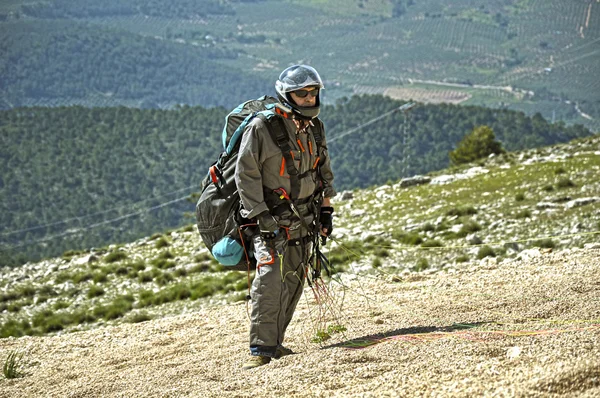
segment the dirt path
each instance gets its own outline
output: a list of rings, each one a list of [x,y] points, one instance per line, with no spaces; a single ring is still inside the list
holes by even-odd
[[[317,306],[308,290],[288,334],[288,346],[299,352],[252,371],[241,371],[240,366],[247,356],[247,322],[245,305],[235,305],[205,308],[194,314],[50,337],[32,337],[0,340],[0,359],[15,349],[25,354],[25,378],[0,381],[0,397],[281,397],[506,396],[600,396],[600,249],[576,250],[541,254],[526,259],[497,264],[493,261],[477,267],[429,275],[417,275],[394,281],[390,276],[358,277],[343,296],[339,285],[331,290],[341,308],[338,321],[349,329],[343,334],[337,334],[323,345],[311,343],[315,325],[307,319],[317,318]],[[349,345],[364,346],[374,344],[366,348],[350,349]]]

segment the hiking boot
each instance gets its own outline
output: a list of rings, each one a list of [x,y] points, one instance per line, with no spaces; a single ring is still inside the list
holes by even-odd
[[[242,369],[246,370],[251,369],[268,364],[271,360],[271,358],[272,357],[256,355],[258,356],[251,356],[251,357],[242,367]]]
[[[279,359],[284,356],[295,354],[292,350],[282,345],[281,345],[277,347],[274,359]]]

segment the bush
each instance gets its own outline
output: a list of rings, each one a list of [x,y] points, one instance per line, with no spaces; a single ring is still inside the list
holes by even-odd
[[[155,243],[155,248],[158,249],[162,248],[167,247],[170,245],[168,241],[165,237],[160,237]]]
[[[547,185],[542,188],[542,189],[547,192],[550,192],[554,190],[554,187],[551,185]]]
[[[455,150],[449,153],[449,157],[452,164],[457,165],[467,163],[484,158],[492,154],[500,154],[505,153],[500,142],[496,141],[494,131],[489,127],[484,125],[476,127],[460,141]]]
[[[443,244],[439,241],[434,239],[423,242],[421,245],[421,247],[426,248],[443,247]]]
[[[92,279],[94,283],[102,283],[107,281],[108,279],[107,274],[104,272],[95,272]]]
[[[576,184],[569,179],[567,178],[561,178],[557,183],[557,188],[562,189],[576,187]]]
[[[496,255],[495,251],[489,246],[481,246],[477,254],[477,258],[481,260],[482,259],[486,257],[495,257]]]
[[[80,273],[75,274],[72,279],[74,283],[78,284],[78,283],[90,280],[94,277],[93,276],[91,273],[87,272],[78,272]]]
[[[419,272],[429,268],[430,266],[428,260],[425,258],[419,258],[416,263],[416,265],[412,268],[416,271]]]
[[[473,221],[470,220],[468,221],[462,225],[461,229],[457,232],[457,236],[460,237],[465,237],[470,234],[481,230],[482,228],[479,224]]]
[[[127,322],[132,323],[139,323],[154,319],[148,313],[144,311],[133,314],[133,315],[127,319]]]
[[[382,266],[383,264],[381,259],[377,257],[374,257],[372,261],[372,267],[374,268],[378,268]]]
[[[455,259],[455,260],[457,263],[461,263],[468,262],[469,260],[469,256],[465,255],[460,255],[460,256]]]
[[[473,215],[477,214],[477,210],[472,206],[463,206],[459,207],[453,208],[447,211],[446,215],[449,216],[457,216],[459,217],[469,215]]]
[[[525,200],[525,195],[522,193],[518,193],[515,197],[515,201],[520,202]]]
[[[547,248],[551,249],[556,247],[556,244],[552,239],[548,238],[544,238],[546,239],[536,240],[531,244],[535,247],[543,248]]]
[[[523,209],[519,211],[518,211],[514,218],[518,219],[531,218],[532,214],[530,210],[528,209]]]
[[[119,250],[112,252],[105,256],[104,261],[107,263],[112,263],[123,260],[128,258],[128,256],[126,252]]]
[[[105,290],[100,286],[96,285],[92,285],[88,291],[87,296],[89,299],[101,296],[105,294]]]
[[[392,238],[398,241],[403,244],[408,245],[413,245],[415,246],[421,244],[423,241],[423,239],[418,233],[400,231],[398,232],[392,232]]]

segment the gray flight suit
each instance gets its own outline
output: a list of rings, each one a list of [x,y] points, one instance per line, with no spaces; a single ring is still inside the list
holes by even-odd
[[[291,196],[291,182],[281,150],[269,133],[264,121],[256,116],[246,129],[241,142],[236,165],[235,180],[242,203],[242,217],[253,218],[268,210],[280,225],[287,228],[288,233],[280,232],[271,248],[267,246],[258,233],[253,236],[253,249],[257,267],[250,294],[252,306],[250,333],[250,349],[252,354],[274,357],[277,347],[282,345],[285,333],[303,291],[306,268],[312,249],[311,239],[307,237],[309,233],[298,218],[294,216],[289,205],[273,201],[277,196],[269,193],[282,187]],[[297,207],[307,226],[311,226],[317,215],[317,209],[313,202],[303,203],[315,193],[321,181],[324,197],[333,197],[336,193],[332,185],[333,177],[322,122],[315,118],[311,127],[305,132],[297,134],[293,120],[283,119],[288,134],[293,159],[299,174],[307,173],[299,181],[299,198],[293,198],[299,203]],[[321,126],[322,136],[321,153],[317,155],[317,147],[312,130]],[[320,176],[312,171],[317,163],[321,159]],[[274,123],[272,127],[277,128],[278,123]]]

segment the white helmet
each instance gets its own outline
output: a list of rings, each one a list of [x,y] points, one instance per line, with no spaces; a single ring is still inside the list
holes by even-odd
[[[320,111],[320,91],[317,96],[315,106],[304,107],[297,104],[290,98],[289,93],[306,87],[317,87],[322,90],[325,87],[318,73],[313,67],[306,65],[294,65],[287,68],[280,74],[279,78],[276,82],[275,86],[279,99],[292,109],[296,114],[305,119],[312,119],[318,116]]]

